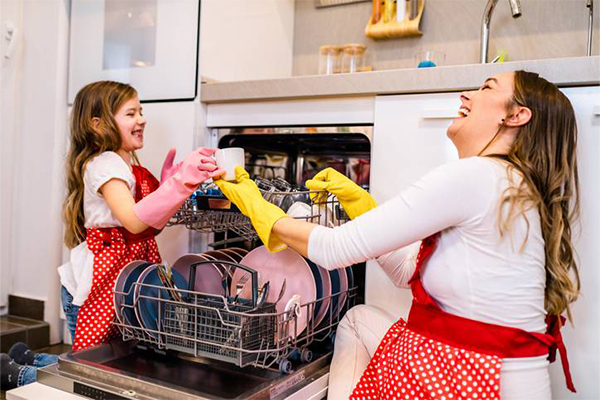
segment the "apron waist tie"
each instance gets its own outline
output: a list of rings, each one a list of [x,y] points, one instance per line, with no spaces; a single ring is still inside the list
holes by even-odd
[[[571,377],[566,350],[560,334],[560,327],[558,323],[548,324],[548,331],[544,334],[530,332],[520,329],[491,324],[461,317],[445,312],[438,305],[413,301],[409,315],[407,325],[413,331],[424,334],[443,343],[484,354],[494,355],[503,358],[516,358],[531,357],[547,355],[550,362],[554,361],[556,357],[556,349],[560,353],[563,370],[568,388],[575,393],[575,388]]]
[[[93,247],[98,242],[107,244],[117,243],[127,245],[137,242],[153,238],[155,234],[154,230],[150,228],[138,234],[131,233],[123,227],[112,227],[108,228],[91,228],[86,230],[86,238],[89,247]]]

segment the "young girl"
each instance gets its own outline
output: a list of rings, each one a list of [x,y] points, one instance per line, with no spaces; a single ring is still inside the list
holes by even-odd
[[[75,99],[72,112],[70,149],[67,160],[67,194],[62,212],[66,226],[65,243],[71,250],[70,261],[59,268],[62,286],[62,299],[68,327],[73,339],[73,350],[82,350],[107,341],[117,332],[111,324],[115,311],[113,305],[113,287],[119,271],[132,260],[144,260],[157,263],[161,260],[154,237],[181,205],[205,180],[221,173],[211,156],[216,149],[200,148],[189,154],[183,162],[173,166],[174,149],[170,150],[162,168],[161,183],[147,170],[139,165],[135,152],[143,147],[145,120],[136,90],[129,85],[110,81],[102,81],[89,84],[80,90]],[[13,383],[21,385],[35,380],[35,370],[31,367],[21,367],[13,361],[10,368],[20,368],[13,375]]]

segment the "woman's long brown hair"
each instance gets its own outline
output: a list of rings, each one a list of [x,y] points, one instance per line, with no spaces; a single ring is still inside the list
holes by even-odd
[[[518,213],[537,206],[540,216],[542,233],[545,243],[546,280],[545,297],[545,309],[549,315],[561,315],[564,311],[572,322],[570,304],[576,300],[580,291],[580,279],[572,238],[572,224],[579,214],[579,186],[576,151],[577,147],[577,127],[573,108],[567,97],[553,84],[533,73],[524,71],[516,71],[514,77],[514,90],[513,97],[508,105],[509,110],[518,105],[529,108],[532,113],[530,121],[521,128],[507,157],[510,167],[518,170],[523,178],[517,186],[506,191],[501,204],[509,207],[508,216],[501,225],[501,232],[507,232]]]
[[[88,162],[94,157],[106,151],[118,151],[122,145],[121,136],[116,122],[113,116],[125,102],[135,97],[137,93],[134,88],[127,84],[109,81],[101,81],[86,85],[77,93],[72,110],[70,124],[70,145],[66,162],[67,193],[63,206],[63,219],[66,226],[64,239],[67,247],[73,248],[85,240],[83,201],[84,188],[83,179],[85,169]],[[98,118],[99,122],[96,127],[92,122],[92,118]]]

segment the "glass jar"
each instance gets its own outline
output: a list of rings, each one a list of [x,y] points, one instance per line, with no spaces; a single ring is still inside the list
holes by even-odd
[[[362,72],[368,70],[366,66],[366,46],[358,43],[348,43],[343,46],[342,67],[342,72],[347,73]]]
[[[319,47],[319,75],[328,75],[341,72],[341,56],[342,48],[339,46],[328,45],[324,45]]]

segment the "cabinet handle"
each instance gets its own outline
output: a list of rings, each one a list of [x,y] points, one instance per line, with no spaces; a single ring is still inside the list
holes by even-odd
[[[593,107],[593,115],[596,116],[600,116],[600,105],[597,105]]]
[[[432,109],[430,110],[424,110],[420,116],[424,119],[453,119],[458,117],[457,109]]]

